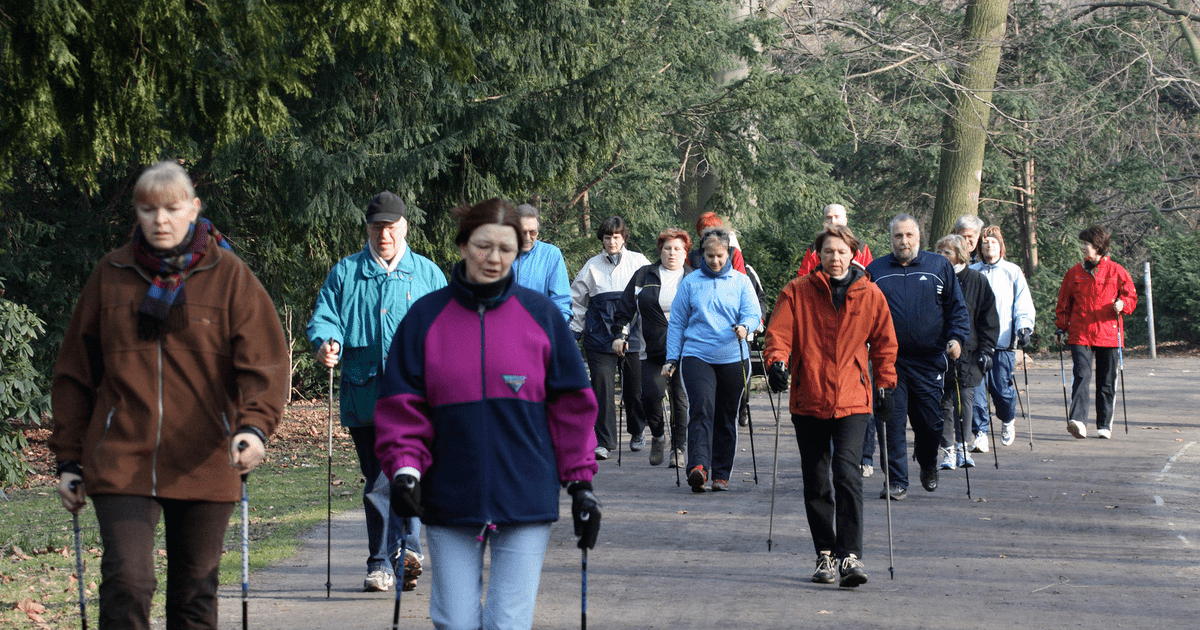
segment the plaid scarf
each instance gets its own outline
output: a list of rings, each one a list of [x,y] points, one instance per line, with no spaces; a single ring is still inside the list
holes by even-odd
[[[231,249],[225,237],[205,218],[190,226],[187,235],[179,245],[165,252],[158,252],[147,245],[139,224],[134,233],[134,251],[136,261],[155,276],[139,309],[138,322],[138,335],[140,339],[151,340],[160,338],[164,332],[182,329],[186,324],[187,319],[185,310],[186,296],[184,279],[187,273],[195,267],[203,256],[211,234],[220,247]]]

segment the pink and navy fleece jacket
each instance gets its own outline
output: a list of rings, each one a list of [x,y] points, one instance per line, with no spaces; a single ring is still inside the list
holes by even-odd
[[[389,477],[410,466],[421,474],[423,522],[446,526],[500,525],[558,520],[560,484],[578,480],[590,481],[598,468],[594,458],[597,403],[576,344],[559,308],[547,297],[514,283],[510,274],[507,285],[497,297],[480,301],[464,283],[460,263],[453,271],[451,284],[418,300],[400,324],[393,343],[404,343],[389,354],[375,409],[376,451]]]

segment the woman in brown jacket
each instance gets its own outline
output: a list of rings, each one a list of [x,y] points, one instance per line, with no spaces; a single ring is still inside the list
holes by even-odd
[[[788,387],[790,367],[790,409],[800,451],[806,512],[817,556],[813,582],[832,583],[840,577],[840,587],[855,587],[868,581],[862,561],[862,479],[860,468],[862,444],[873,408],[872,377],[877,391],[875,403],[884,405],[896,383],[895,363],[898,347],[887,300],[861,267],[851,264],[860,244],[847,227],[831,225],[815,239],[813,249],[820,256],[821,266],[809,275],[792,280],[781,292],[767,330],[766,358],[770,366],[768,379],[772,389],[779,392]]]
[[[74,514],[85,505],[85,494],[93,499],[104,548],[101,567],[100,627],[149,629],[150,603],[157,584],[154,569],[154,531],[161,515],[165,521],[167,558],[166,628],[217,628],[218,569],[225,532],[240,491],[239,476],[252,470],[264,458],[264,443],[281,418],[289,376],[287,348],[272,300],[244,262],[229,250],[224,238],[200,213],[200,202],[185,171],[177,163],[162,162],[144,171],[132,192],[137,220],[131,241],[102,258],[85,284],[60,350],[51,393],[55,428],[49,444],[57,457],[62,504]]]

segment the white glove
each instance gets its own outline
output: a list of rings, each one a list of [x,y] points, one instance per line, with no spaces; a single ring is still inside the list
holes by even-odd
[[[1124,302],[1119,298],[1114,301],[1114,308],[1117,314],[1119,315],[1123,312]]]
[[[81,475],[69,472],[62,472],[58,489],[63,507],[69,512],[74,514],[86,505],[85,493],[85,489]],[[71,484],[75,484],[73,488]]]
[[[612,341],[612,350],[619,358],[624,356],[627,343],[626,338],[618,337]]]
[[[261,439],[253,433],[246,432],[234,435],[230,450],[230,466],[240,470],[244,473],[248,473],[261,463],[265,456],[265,448]],[[239,449],[239,445],[243,443],[247,445],[244,449]]]

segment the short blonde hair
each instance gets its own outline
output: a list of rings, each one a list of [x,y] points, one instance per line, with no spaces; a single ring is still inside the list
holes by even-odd
[[[189,200],[196,197],[192,179],[177,161],[163,161],[147,168],[138,178],[133,189],[133,201],[138,202],[168,198],[172,201],[182,198]]]
[[[967,250],[967,242],[965,238],[956,234],[951,234],[941,238],[936,242],[935,251],[943,248],[948,249],[954,253],[958,260],[957,265],[970,262],[969,253]]]

